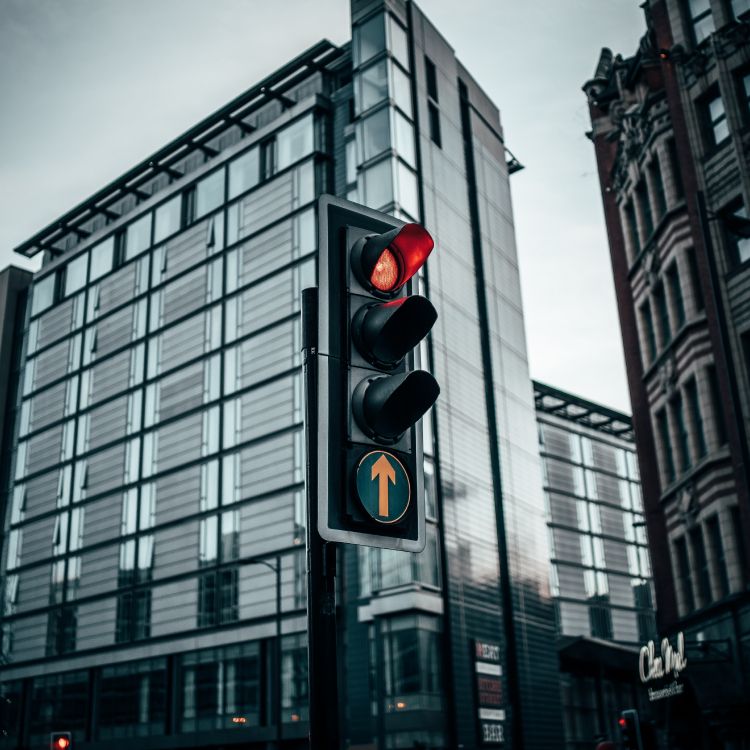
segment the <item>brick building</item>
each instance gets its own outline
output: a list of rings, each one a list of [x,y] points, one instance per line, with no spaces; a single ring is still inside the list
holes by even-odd
[[[748,428],[750,417],[750,246],[747,207],[750,203],[750,4],[745,0],[650,0],[644,4],[647,31],[634,55],[624,58],[603,48],[594,77],[583,86],[589,103],[624,346],[652,560],[660,635],[672,637],[684,632],[688,662],[684,695],[662,702],[663,721],[670,719],[672,747],[712,747],[744,747],[750,658],[750,599],[747,588],[750,535]]]

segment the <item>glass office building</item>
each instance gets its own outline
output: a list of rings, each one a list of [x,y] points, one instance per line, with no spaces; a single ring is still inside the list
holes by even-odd
[[[640,647],[656,636],[651,570],[631,417],[535,380],[534,385],[550,540],[552,593],[555,602],[560,685],[566,750],[588,750],[596,737],[615,739],[621,735],[617,721],[623,709],[637,708],[641,720],[650,721],[652,713],[638,675],[638,656]]]
[[[560,716],[547,543],[532,389],[529,381],[509,187],[509,166],[497,109],[458,62],[451,48],[413,3],[352,1],[352,42],[340,48],[322,41],[200,123],[17,248],[28,257],[43,252],[44,264],[30,283],[7,352],[14,354],[3,483],[3,727],[0,748],[45,747],[51,731],[68,731],[94,748],[136,736],[140,747],[304,747],[307,730],[307,674],[303,409],[299,316],[300,290],[316,283],[316,198],[330,192],[428,226],[438,245],[422,283],[440,315],[424,355],[443,390],[436,409],[425,421],[427,548],[418,555],[360,548],[345,549],[339,577],[340,663],[344,734],[351,747],[481,747],[490,736],[530,748],[548,748],[559,735]],[[489,709],[477,687],[477,643],[498,647],[502,693]]]

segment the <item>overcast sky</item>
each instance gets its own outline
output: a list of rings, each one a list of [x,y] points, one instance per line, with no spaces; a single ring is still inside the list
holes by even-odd
[[[37,268],[11,249],[132,166],[323,37],[339,45],[349,39],[349,0],[32,0],[0,0],[0,264]],[[582,84],[592,76],[603,45],[628,56],[634,53],[645,24],[636,0],[424,0],[418,4],[453,47],[463,63],[500,109],[507,145],[526,168],[511,178],[530,363],[532,377],[615,408],[630,410],[593,146],[584,135],[590,126]]]

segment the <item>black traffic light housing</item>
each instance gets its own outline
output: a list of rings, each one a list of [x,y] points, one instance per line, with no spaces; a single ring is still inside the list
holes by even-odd
[[[325,540],[420,552],[425,544],[424,480],[421,417],[436,401],[440,388],[432,375],[420,369],[419,346],[438,316],[429,300],[417,294],[417,274],[433,248],[433,240],[425,228],[326,194],[319,200],[318,427],[318,531]]]
[[[618,721],[620,729],[623,748],[626,750],[643,750],[641,738],[638,714],[635,709],[628,709],[622,711]]]

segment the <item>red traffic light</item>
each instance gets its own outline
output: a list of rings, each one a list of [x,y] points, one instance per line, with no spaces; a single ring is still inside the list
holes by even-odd
[[[434,246],[434,242],[428,231],[418,224],[410,223],[385,233],[362,238],[353,246],[351,258],[353,271],[360,282],[366,287],[378,292],[390,295],[398,291],[422,267]]]
[[[627,720],[623,717],[620,717],[618,721],[619,725],[622,729],[626,728],[628,724]]]
[[[53,732],[50,737],[50,750],[71,750],[72,746],[72,736],[70,732]]]

